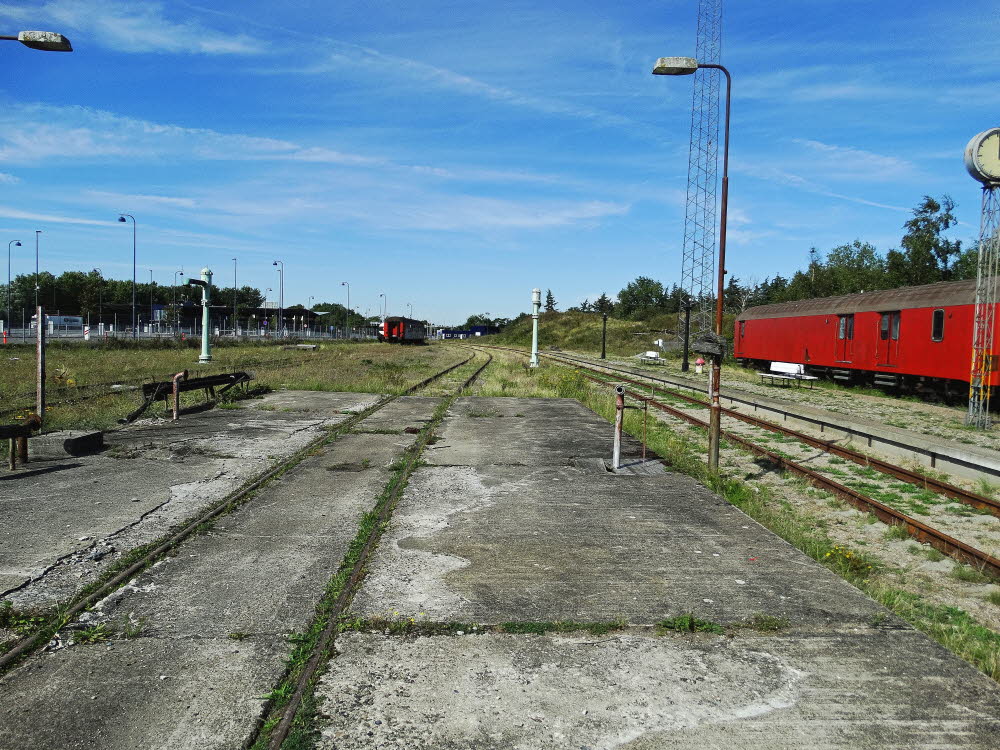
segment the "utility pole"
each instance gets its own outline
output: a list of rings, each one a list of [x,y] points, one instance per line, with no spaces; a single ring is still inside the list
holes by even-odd
[[[606,312],[602,314],[602,337],[601,352],[600,359],[606,359],[606,336],[608,315]]]

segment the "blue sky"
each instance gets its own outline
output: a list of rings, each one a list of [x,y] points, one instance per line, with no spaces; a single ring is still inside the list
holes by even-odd
[[[638,275],[679,282],[692,79],[651,76],[655,57],[694,53],[697,1],[608,3],[574,2],[214,2],[79,0],[0,2],[0,34],[36,28],[64,32],[74,43],[72,54],[43,53],[9,42],[0,44],[0,240],[21,239],[13,274],[33,271],[34,231],[41,229],[41,268],[54,272],[101,267],[107,277],[131,277],[131,227],[116,222],[119,211],[137,217],[139,277],[169,284],[173,271],[213,267],[217,283],[232,284],[232,257],[238,257],[240,283],[277,288],[274,258],[286,262],[285,304],[345,300],[344,280],[351,282],[352,307],[373,312],[385,292],[391,313],[414,312],[437,322],[459,321],[475,311],[508,316],[529,308],[531,287],[551,288],[561,308],[618,289]],[[953,196],[961,223],[954,236],[970,240],[978,230],[979,189],[962,167],[962,150],[971,135],[1000,124],[1000,16],[991,2],[792,0],[727,4],[722,59],[734,75],[729,272],[743,279],[790,273],[806,264],[810,246],[823,250],[861,238],[884,250],[898,246],[903,223],[924,194]]]

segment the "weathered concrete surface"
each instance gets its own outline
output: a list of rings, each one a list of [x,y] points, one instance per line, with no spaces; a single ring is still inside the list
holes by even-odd
[[[995,748],[1000,726],[997,685],[912,630],[862,629],[820,634],[655,637],[635,634],[544,636],[477,635],[395,638],[377,634],[349,634],[338,639],[339,656],[323,679],[321,712],[328,718],[319,747],[340,750],[380,747],[446,750],[566,749],[613,750],[810,748],[878,749],[897,748]]]
[[[7,595],[21,605],[44,604],[69,596],[125,551],[159,537],[168,529],[267,470],[276,461],[297,451],[326,430],[376,401],[378,396],[370,394],[281,392],[250,402],[242,409],[222,409],[186,415],[176,423],[154,418],[106,435],[107,450],[98,455],[35,460],[18,472],[0,473],[0,596]]]
[[[1000,725],[1000,690],[997,685],[689,478],[676,475],[611,474],[602,466],[612,447],[609,425],[573,401],[485,403],[466,399],[452,410],[441,440],[411,480],[354,603],[356,615],[487,624],[509,621],[627,621],[648,624],[686,611],[716,622],[735,624],[761,614],[789,621],[782,632],[654,637],[648,628],[600,636],[461,635],[416,638],[378,633],[344,635],[320,689],[324,748],[398,747],[458,750],[545,749],[779,748],[995,748]],[[537,404],[539,418],[520,417]]]
[[[572,467],[430,467],[420,470],[411,481],[354,606],[356,611],[371,617],[389,608],[409,614],[422,611],[435,620],[493,623],[527,620],[608,621],[622,617],[634,624],[652,624],[668,616],[691,612],[719,622],[734,623],[762,613],[801,623],[867,622],[880,609],[834,574],[804,557],[801,553],[690,478],[678,475],[652,477],[587,473]]]
[[[37,460],[43,458],[55,458],[60,459],[69,456],[79,456],[88,455],[100,452],[104,447],[103,431],[66,430],[32,436],[29,440],[29,460]]]
[[[562,399],[483,398],[463,398],[457,400],[450,409],[439,441],[425,452],[425,461],[432,465],[450,465],[477,466],[499,464],[524,466],[569,465],[576,458],[612,458],[613,428],[606,420],[574,401]],[[637,459],[641,454],[641,444],[626,436],[621,447],[624,459]]]
[[[0,702],[0,748],[240,748],[253,730],[264,701],[282,674],[289,650],[287,635],[306,626],[328,580],[338,567],[356,530],[359,517],[370,509],[391,475],[388,466],[416,437],[404,434],[346,434],[272,483],[235,512],[219,520],[209,532],[181,546],[175,556],[167,558],[100,603],[82,619],[82,626],[105,624],[120,630],[128,623],[141,630],[136,637],[110,645],[74,645],[34,657],[0,681],[0,693],[17,699]],[[410,419],[421,413],[405,401],[386,408]],[[433,412],[435,400],[422,400],[423,415]]]

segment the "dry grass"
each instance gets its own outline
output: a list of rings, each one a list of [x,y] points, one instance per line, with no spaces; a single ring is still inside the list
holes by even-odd
[[[376,343],[325,343],[318,351],[284,350],[279,346],[250,344],[215,347],[213,363],[198,365],[198,348],[135,348],[117,349],[54,344],[47,349],[47,384],[49,408],[46,413],[46,430],[77,428],[108,428],[139,405],[141,399],[138,391],[111,392],[112,382],[136,386],[144,382],[169,380],[171,375],[187,368],[190,378],[247,369],[255,374],[254,386],[277,390],[284,389],[386,393],[398,393],[434,373],[468,356],[467,352],[444,346],[402,347]],[[0,409],[0,423],[12,423],[34,410],[34,351],[27,347],[9,347],[3,351],[5,358],[0,367],[0,392],[4,397]],[[203,400],[201,392],[184,393],[184,405],[192,405]],[[96,393],[104,394],[97,398],[85,398]]]

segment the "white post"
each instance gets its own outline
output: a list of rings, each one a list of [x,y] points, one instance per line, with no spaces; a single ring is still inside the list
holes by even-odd
[[[531,357],[529,363],[529,367],[534,368],[538,367],[539,363],[538,352],[538,326],[539,314],[541,303],[541,293],[540,289],[536,288],[532,290],[532,318],[533,320]]]

